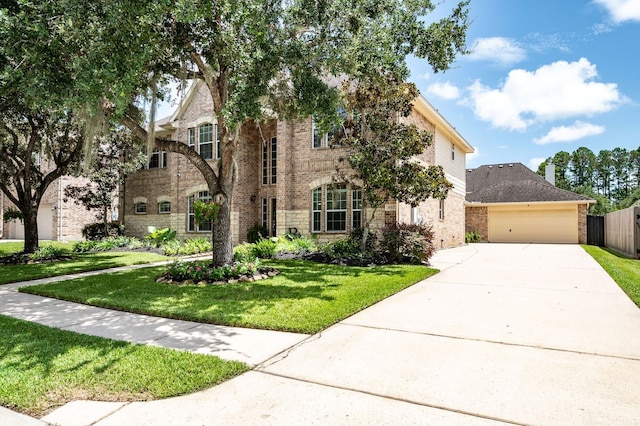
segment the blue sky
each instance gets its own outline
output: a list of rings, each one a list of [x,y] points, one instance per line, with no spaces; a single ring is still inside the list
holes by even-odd
[[[424,95],[477,151],[467,159],[467,168],[496,163],[520,162],[535,170],[541,161],[561,150],[571,152],[583,145],[597,154],[600,150],[617,148],[638,149],[640,143],[640,0],[471,0],[470,15],[472,22],[467,34],[468,46],[474,53],[459,58],[450,70],[435,75],[426,63],[413,59],[409,61],[413,80]],[[457,1],[443,0],[431,17],[435,18],[452,9]]]

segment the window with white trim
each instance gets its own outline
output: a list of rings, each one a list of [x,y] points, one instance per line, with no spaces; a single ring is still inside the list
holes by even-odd
[[[207,123],[199,126],[198,137],[198,151],[202,158],[206,160],[213,159],[213,124]]]
[[[362,219],[363,193],[361,188],[343,183],[341,184],[330,184],[324,185],[314,188],[311,192],[311,233],[332,232],[339,232],[343,233],[362,227]]]
[[[354,188],[351,192],[352,196],[352,206],[351,221],[352,229],[358,229],[362,227],[362,190],[358,188]]]
[[[444,220],[445,218],[445,201],[446,200],[442,199],[440,200],[439,201],[439,211],[438,216],[440,220]]]
[[[147,212],[147,206],[146,202],[136,202],[134,206],[134,210],[136,214],[146,214]]]
[[[268,151],[267,142],[263,140],[262,147],[262,185],[267,185],[269,181],[268,170],[269,172]]]
[[[338,146],[341,144],[337,141],[333,139],[341,133],[341,128],[337,126],[331,128],[328,133],[323,133],[317,126],[316,121],[312,118],[312,148],[316,149],[321,148],[327,148],[331,146]]]
[[[195,149],[195,142],[196,144],[195,137],[195,128],[189,128],[188,131],[188,143],[189,147],[191,147]]]
[[[262,198],[261,207],[261,222],[262,226],[266,229],[268,229],[268,223],[269,225],[268,218],[268,199],[266,198]]]
[[[165,168],[167,164],[167,155],[166,151],[159,151],[154,149],[153,153],[149,158],[148,167],[149,169],[158,168]]]
[[[171,202],[167,201],[163,201],[158,203],[158,213],[163,214],[170,213],[171,211]]]
[[[193,205],[196,200],[201,200],[206,202],[211,201],[211,197],[208,191],[201,191],[196,194],[194,194],[188,197],[188,217],[187,232],[204,232],[213,230],[211,220],[204,221],[200,224],[196,223],[194,209]]]
[[[217,124],[215,125],[216,149],[216,159],[220,159],[221,157],[221,145],[220,141],[219,128]]]
[[[320,187],[312,190],[312,232],[321,232],[322,228],[322,188]]]
[[[271,141],[271,148],[270,152],[271,160],[271,165],[270,169],[271,177],[271,184],[274,185],[277,183],[277,137],[272,137],[270,143]]]
[[[267,184],[275,185],[277,182],[277,137],[273,137],[268,141],[262,141],[262,158],[261,175],[262,185],[269,185]]]

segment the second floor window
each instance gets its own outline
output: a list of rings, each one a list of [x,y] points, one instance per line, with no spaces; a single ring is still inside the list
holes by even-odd
[[[221,149],[218,128],[218,126],[210,123],[205,123],[196,128],[194,127],[188,129],[187,141],[188,145],[199,153],[204,159],[209,160],[214,158],[219,159],[221,156]],[[215,133],[215,144],[214,141],[214,131]]]
[[[277,138],[273,137],[268,141],[263,141],[262,148],[262,165],[261,169],[262,173],[262,184],[266,185],[270,184],[275,185],[277,182]]]
[[[149,158],[148,167],[149,169],[156,168],[165,168],[167,164],[167,153],[164,151],[160,152],[155,150]]]

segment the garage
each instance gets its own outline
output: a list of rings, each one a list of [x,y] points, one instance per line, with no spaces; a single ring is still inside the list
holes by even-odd
[[[525,206],[513,206],[505,207],[491,206],[488,210],[488,242],[535,243],[559,243],[574,244],[578,243],[578,210],[577,205],[561,206],[529,205]]]
[[[507,164],[488,165],[466,171],[467,194],[465,200],[465,229],[468,234],[481,241],[500,243],[547,243],[570,244],[586,243],[586,219],[589,206],[597,201],[557,187],[553,183],[553,173],[549,173],[548,180],[540,176],[519,162]]]

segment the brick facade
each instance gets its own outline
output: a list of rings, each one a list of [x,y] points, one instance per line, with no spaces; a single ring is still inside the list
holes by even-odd
[[[578,234],[579,244],[587,244],[587,223],[588,205],[584,204],[580,204],[582,205],[578,205]]]
[[[313,123],[310,117],[299,121],[271,121],[259,124],[249,123],[242,127],[244,143],[237,152],[238,177],[232,201],[232,239],[234,245],[246,240],[248,229],[265,221],[271,234],[280,235],[294,231],[303,234],[315,234],[321,243],[345,236],[345,232],[327,232],[326,196],[334,184],[340,181],[339,171],[347,165],[339,159],[346,154],[345,149],[338,147],[313,147]],[[177,231],[177,238],[212,237],[210,232],[188,232],[188,197],[207,189],[203,178],[184,156],[167,152],[167,167],[141,170],[127,179],[123,187],[124,198],[122,208],[126,234],[141,237],[147,234],[147,226],[169,227]],[[206,123],[216,124],[211,100],[204,84],[195,87],[179,111],[156,133],[188,144],[190,127],[194,134],[198,134],[198,127]],[[464,243],[464,198],[456,194],[446,199],[447,215],[443,221],[432,220],[439,247],[448,247]],[[408,206],[398,206],[394,202],[381,208],[372,227],[379,228],[387,221],[404,221]],[[319,188],[322,194],[321,230],[313,232],[312,191]],[[421,205],[424,218],[438,218],[438,201],[429,200]],[[351,230],[353,188],[347,187],[346,233]],[[433,131],[435,125],[415,113],[408,121]],[[433,145],[419,157],[423,162],[433,164],[435,160]],[[160,199],[171,201],[171,213],[161,213],[157,210]],[[146,214],[136,214],[134,209],[136,201],[146,201]],[[267,164],[266,181],[263,181],[263,156],[266,150]],[[209,160],[214,167],[216,160],[215,145],[213,159]]]
[[[480,236],[481,241],[488,241],[488,207],[484,206],[475,207],[471,207],[467,206],[466,209],[466,232],[477,232]]]

